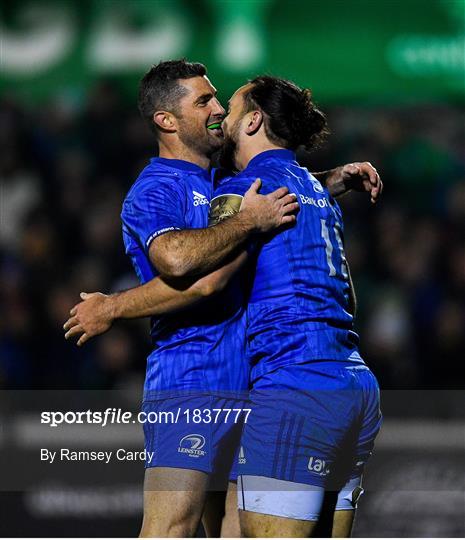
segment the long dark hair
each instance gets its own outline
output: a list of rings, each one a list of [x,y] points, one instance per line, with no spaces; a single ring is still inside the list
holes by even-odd
[[[313,104],[311,91],[307,89],[301,89],[291,81],[271,76],[261,76],[250,81],[251,89],[244,95],[245,113],[258,108],[265,114],[265,132],[270,140],[281,146],[294,150],[301,146],[310,150],[320,145],[325,139],[329,132],[325,115]]]

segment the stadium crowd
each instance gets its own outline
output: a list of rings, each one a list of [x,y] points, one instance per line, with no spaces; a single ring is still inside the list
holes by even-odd
[[[91,341],[81,349],[63,339],[62,326],[81,291],[114,291],[137,285],[134,273],[123,249],[119,216],[123,197],[155,149],[155,143],[133,104],[125,101],[115,85],[104,81],[95,86],[83,102],[57,97],[39,107],[18,101],[13,95],[5,95],[0,102],[1,187],[0,228],[0,293],[2,308],[0,323],[0,388],[113,388],[131,384],[141,391],[149,342],[147,321],[120,322],[107,334]],[[298,157],[312,171],[324,170],[346,162],[370,160],[378,169],[386,187],[379,205],[371,206],[367,197],[356,194],[343,197],[346,249],[358,297],[357,329],[361,336],[361,352],[379,379],[382,388],[463,388],[465,381],[465,197],[464,112],[458,106],[433,104],[424,105],[325,107],[332,133],[325,148]]]

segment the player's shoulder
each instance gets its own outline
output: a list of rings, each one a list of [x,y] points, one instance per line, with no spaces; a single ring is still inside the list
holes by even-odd
[[[183,188],[183,181],[181,176],[170,168],[152,160],[141,172],[129,190],[124,201],[125,206],[132,203],[135,199],[146,197],[152,194],[161,193],[171,194],[172,193],[179,193]]]
[[[247,191],[254,179],[250,179],[250,177],[243,173],[236,174],[236,175],[229,173],[230,174],[225,174],[219,178],[216,178],[215,183],[214,198],[226,195],[243,195]]]

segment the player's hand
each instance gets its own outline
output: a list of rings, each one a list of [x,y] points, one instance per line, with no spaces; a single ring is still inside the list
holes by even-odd
[[[78,337],[77,345],[80,346],[93,337],[102,334],[110,329],[114,319],[112,307],[111,296],[97,292],[95,293],[81,293],[80,296],[83,301],[73,307],[70,311],[70,317],[66,322],[63,327],[65,331],[65,340],[74,337]]]
[[[372,204],[376,203],[381,195],[383,190],[383,184],[377,171],[370,162],[356,162],[339,167],[333,170],[327,179],[326,185],[333,196],[341,195],[351,190],[362,192],[369,192]]]
[[[297,203],[295,194],[290,194],[287,187],[282,187],[273,192],[266,195],[260,195],[259,190],[261,186],[261,179],[256,179],[244,196],[241,206],[240,211],[247,215],[251,222],[255,231],[264,233],[284,225],[294,224],[296,220],[296,215],[299,210],[299,204]]]

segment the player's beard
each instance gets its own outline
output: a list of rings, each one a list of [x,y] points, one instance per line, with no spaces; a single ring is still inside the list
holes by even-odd
[[[216,139],[213,135],[209,134],[205,127],[200,127],[194,130],[192,128],[192,124],[182,124],[179,125],[178,134],[179,138],[182,143],[196,154],[210,158],[214,152],[218,151],[223,142],[222,139]]]
[[[219,163],[221,167],[228,170],[232,172],[238,171],[238,167],[236,164],[236,157],[238,153],[239,149],[238,140],[240,119],[235,122],[235,123],[229,131],[228,129],[228,133],[224,135],[224,141],[220,151],[219,158]]]

